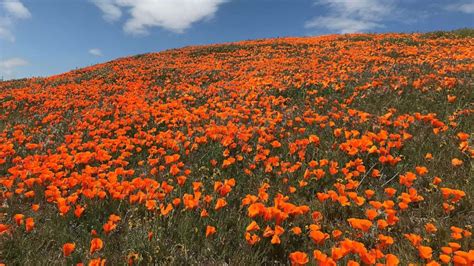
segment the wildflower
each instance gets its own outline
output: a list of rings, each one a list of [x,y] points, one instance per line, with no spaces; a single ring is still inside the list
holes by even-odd
[[[418,248],[419,254],[420,257],[424,259],[431,259],[432,255],[432,249],[429,247],[420,245]]]
[[[103,241],[99,238],[94,238],[91,240],[90,247],[90,254],[92,254],[97,251],[100,251],[103,247]]]
[[[248,232],[256,230],[259,230],[260,228],[256,222],[254,221],[253,221],[247,226],[246,231]]]
[[[18,226],[22,224],[23,224],[24,215],[22,214],[15,214],[13,217],[13,219]]]
[[[457,167],[463,164],[463,161],[457,158],[453,158],[451,161],[451,164],[455,167]]]
[[[70,254],[74,251],[75,247],[75,243],[65,243],[62,248],[64,256],[66,257],[70,256]]]
[[[372,222],[368,220],[362,219],[353,218],[349,218],[347,221],[350,223],[351,227],[362,230],[362,231],[367,232],[370,228],[372,226]]]
[[[436,226],[431,223],[427,223],[426,225],[425,223],[425,230],[429,233],[433,233],[437,231],[437,230]]]
[[[290,253],[289,257],[292,265],[304,265],[308,263],[309,261],[307,254],[303,252],[297,251],[295,252]]]
[[[26,232],[28,232],[32,231],[35,225],[34,219],[30,217],[25,220],[25,224]]]
[[[209,224],[206,228],[206,234],[205,232],[206,237],[208,237],[216,233],[216,228],[213,226],[209,226]]]
[[[291,229],[292,233],[296,235],[300,235],[302,232],[301,228],[296,226],[297,227],[294,227]]]
[[[217,210],[224,208],[227,204],[226,200],[222,198],[219,198],[217,201],[214,209]]]

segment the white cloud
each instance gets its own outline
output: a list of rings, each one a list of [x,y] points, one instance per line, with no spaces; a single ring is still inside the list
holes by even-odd
[[[97,48],[93,48],[88,51],[91,55],[99,57],[103,55],[101,50]]]
[[[339,17],[317,17],[304,24],[308,28],[325,28],[333,32],[344,33],[364,32],[371,29],[383,27],[383,25],[373,22],[362,20],[358,20],[349,18]]]
[[[15,57],[17,58],[12,58],[0,61],[0,77],[7,79],[13,78],[15,73],[15,69],[18,67],[25,66],[29,64],[29,62],[21,58]]]
[[[26,19],[31,18],[31,14],[27,8],[18,0],[0,0],[0,10],[2,14],[0,17],[0,39],[4,39],[14,43],[15,38],[12,32],[12,29],[15,21],[19,19]]]
[[[120,8],[120,7],[115,4],[115,0],[91,0],[96,6],[100,8],[100,9],[104,14],[103,13],[103,18],[107,21],[112,22],[117,20],[122,16],[122,12]]]
[[[31,14],[27,8],[18,0],[3,0],[3,6],[7,12],[8,13],[12,16],[16,18],[24,19],[32,17],[31,16]]]
[[[470,2],[457,3],[448,5],[447,8],[448,10],[460,12],[468,14],[474,14],[474,1],[470,1]]]
[[[116,21],[122,16],[122,9],[126,10],[131,15],[126,20],[123,27],[124,31],[131,34],[140,35],[147,34],[150,27],[160,27],[178,33],[182,33],[194,23],[204,20],[212,18],[220,5],[228,0],[90,0],[103,11],[105,19],[109,21]]]
[[[326,6],[329,12],[328,15],[324,16],[316,17],[308,21],[305,25],[306,28],[317,28],[329,30],[333,32],[342,33],[365,32],[372,29],[384,27],[382,21],[392,14],[396,8],[394,0],[316,0],[316,4]]]
[[[9,41],[12,42],[15,40],[14,36],[11,31],[12,23],[11,19],[10,19],[6,17],[0,17],[0,39],[4,39]]]

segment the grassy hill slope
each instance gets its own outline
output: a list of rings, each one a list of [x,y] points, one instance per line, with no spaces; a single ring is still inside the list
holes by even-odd
[[[473,203],[474,56],[472,30],[423,34],[363,34],[271,39],[177,49],[125,58],[50,77],[0,82],[0,186],[2,205],[0,220],[0,261],[9,265],[102,264],[209,264],[213,265],[306,264],[385,263],[389,265],[415,263],[454,263],[467,266],[474,261],[474,247],[472,239]]]

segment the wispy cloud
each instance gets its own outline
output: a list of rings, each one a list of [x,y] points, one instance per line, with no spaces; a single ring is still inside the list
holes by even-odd
[[[156,27],[160,27],[178,33],[182,33],[194,23],[204,20],[212,18],[222,3],[226,2],[226,0],[89,0],[102,10],[104,18],[108,21],[116,21],[120,19],[122,15],[122,9],[126,10],[131,15],[126,20],[123,26],[124,31],[130,34],[139,35],[148,34],[149,28]]]
[[[24,19],[32,17],[31,16],[31,14],[27,8],[18,0],[3,0],[3,6],[8,13],[12,16],[16,18]]]
[[[122,16],[122,12],[119,6],[115,3],[117,1],[113,0],[89,0],[92,2],[103,12],[103,18],[107,21],[112,22],[117,20]]]
[[[14,78],[15,76],[15,72],[16,68],[28,65],[30,63],[24,59],[16,57],[17,58],[10,58],[5,60],[1,60],[0,63],[0,77],[6,79]]]
[[[15,38],[12,32],[11,33],[12,23],[11,19],[10,19],[6,17],[0,17],[0,39],[9,40],[7,41],[14,42]]]
[[[31,18],[31,14],[29,10],[25,7],[21,1],[17,0],[0,0],[0,10],[4,14],[0,16],[0,39],[4,39],[13,42],[16,40],[12,32],[12,29],[15,21],[19,19],[26,19]]]
[[[332,32],[343,33],[347,33],[364,32],[368,30],[383,27],[383,25],[375,22],[364,20],[360,20],[349,18],[330,16],[324,17],[317,17],[306,23],[305,26],[308,28],[326,28]]]
[[[328,15],[316,17],[306,22],[305,27],[313,29],[324,29],[339,33],[344,33],[363,32],[384,27],[383,20],[392,13],[393,13],[396,8],[394,0],[316,0],[316,4],[320,6],[325,6],[328,10]]]
[[[94,56],[101,57],[103,55],[101,50],[97,48],[91,48],[93,49],[89,49],[88,53],[89,51],[89,55],[90,54]]]
[[[452,3],[446,6],[446,8],[447,10],[460,12],[468,14],[474,14],[474,1],[461,1],[463,2],[456,3]]]

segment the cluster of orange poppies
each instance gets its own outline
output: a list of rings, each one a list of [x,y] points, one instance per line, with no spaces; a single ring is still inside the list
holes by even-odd
[[[472,265],[474,261],[470,224],[457,217],[463,213],[457,209],[472,207],[471,196],[465,190],[474,153],[472,146],[472,114],[472,86],[472,70],[474,66],[473,39],[426,39],[420,34],[383,34],[379,35],[337,35],[307,38],[288,38],[240,42],[236,44],[192,47],[121,59],[55,76],[0,83],[0,187],[6,205],[19,204],[31,208],[0,222],[1,237],[14,237],[13,231],[18,230],[33,233],[43,225],[38,221],[45,206],[55,206],[61,219],[80,219],[94,201],[120,202],[141,208],[160,217],[168,217],[180,212],[196,213],[203,221],[203,236],[210,242],[221,234],[214,218],[223,210],[241,213],[247,221],[240,238],[255,249],[265,245],[280,245],[285,247],[287,261],[297,266],[315,262],[321,265],[398,264],[412,263]],[[88,256],[90,265],[104,265],[108,261],[97,254],[107,246],[106,237],[116,231],[127,218],[117,209],[91,235]],[[436,100],[444,109],[420,109],[416,102]],[[63,256],[67,258],[77,253],[75,241],[62,245]],[[411,245],[416,258],[396,253]],[[447,147],[453,150],[449,158],[439,153]],[[143,237],[151,240],[154,231]],[[413,222],[409,216],[422,217]],[[440,142],[428,143],[433,138]],[[405,248],[393,248],[398,244]]]

